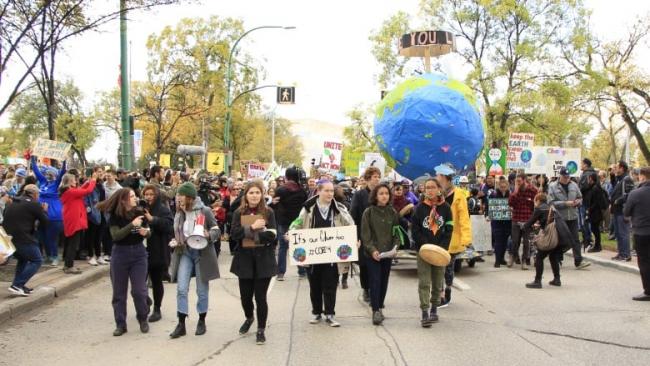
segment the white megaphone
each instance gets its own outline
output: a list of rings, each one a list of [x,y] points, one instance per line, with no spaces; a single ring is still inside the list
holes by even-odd
[[[205,217],[203,214],[199,214],[196,219],[193,232],[187,239],[187,243],[189,247],[198,250],[204,249],[207,246],[208,242],[204,232],[205,231],[204,227]]]

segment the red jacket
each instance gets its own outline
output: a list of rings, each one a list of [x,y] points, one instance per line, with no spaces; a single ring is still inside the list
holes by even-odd
[[[96,180],[89,180],[80,187],[78,188],[69,188],[62,194],[60,198],[63,208],[62,213],[64,228],[64,235],[67,237],[72,237],[77,231],[88,229],[87,214],[84,202],[84,197],[89,194],[94,190],[96,184]]]

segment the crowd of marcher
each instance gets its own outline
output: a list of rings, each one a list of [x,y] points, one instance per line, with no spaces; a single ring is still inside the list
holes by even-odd
[[[33,290],[26,285],[42,265],[60,267],[67,276],[81,273],[74,261],[85,260],[92,266],[110,265],[116,337],[127,332],[127,298],[129,283],[141,332],[148,333],[150,324],[163,318],[164,282],[176,283],[176,316],[179,322],[169,337],[173,339],[187,335],[185,322],[189,314],[188,293],[192,276],[196,280],[198,322],[194,334],[205,335],[210,281],[219,278],[218,260],[222,241],[228,243],[231,260],[230,271],[238,277],[244,321],[238,332],[245,335],[256,321],[256,343],[265,344],[269,306],[266,296],[273,277],[282,282],[287,274],[288,231],[356,225],[359,253],[358,263],[326,263],[297,267],[297,275],[308,279],[312,309],[311,325],[323,322],[332,327],[340,327],[335,311],[338,288],[347,289],[349,276],[358,271],[363,300],[372,308],[372,324],[382,325],[392,265],[399,250],[415,254],[422,327],[430,327],[439,319],[438,309],[451,303],[455,258],[473,244],[470,215],[485,215],[487,221],[491,198],[507,199],[512,219],[490,221],[495,267],[535,268],[534,280],[525,287],[541,289],[545,258],[549,258],[553,275],[552,286],[561,286],[560,273],[565,252],[571,249],[576,270],[590,266],[581,253],[602,251],[601,233],[606,232],[617,241],[617,254],[612,260],[631,261],[630,235],[632,231],[644,292],[633,299],[650,301],[650,167],[631,171],[623,160],[606,171],[594,171],[588,158],[583,160],[582,175],[574,179],[566,168],[560,169],[558,178],[512,173],[507,176],[478,177],[473,185],[466,176],[457,177],[451,167],[437,167],[436,175],[414,181],[383,179],[378,168],[369,166],[361,177],[342,180],[316,170],[309,179],[300,168],[290,167],[283,176],[273,179],[248,181],[199,173],[193,175],[156,166],[137,173],[95,167],[82,172],[55,161],[45,167],[32,155],[29,166],[3,167],[1,174],[0,222],[15,246],[16,274],[9,291],[18,296],[28,296]],[[553,222],[558,229],[559,244],[548,251],[537,248],[535,233],[548,227]],[[442,248],[451,258],[447,266],[433,265],[420,254],[421,247],[432,244]],[[198,231],[208,244],[197,248],[192,239]]]

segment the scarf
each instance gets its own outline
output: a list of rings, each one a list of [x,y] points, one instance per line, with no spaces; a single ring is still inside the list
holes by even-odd
[[[410,203],[407,199],[405,195],[401,195],[403,196],[394,196],[393,199],[393,203],[392,203],[394,208],[398,213],[405,207]]]
[[[435,201],[429,197],[425,197],[424,202],[426,205],[431,207],[430,213],[428,217],[428,222],[429,228],[432,232],[434,236],[435,236],[440,228],[437,222],[436,217],[438,217],[437,211],[436,207],[444,203],[445,201],[442,196],[438,196],[438,199]]]

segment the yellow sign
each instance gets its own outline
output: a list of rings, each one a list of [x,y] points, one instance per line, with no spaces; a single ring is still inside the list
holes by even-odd
[[[171,166],[171,155],[169,154],[160,154],[160,158],[159,160],[162,167],[170,168]]]
[[[207,157],[206,167],[209,172],[214,173],[222,173],[225,169],[225,154],[223,153],[212,152],[208,152]]]

